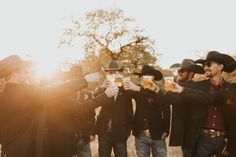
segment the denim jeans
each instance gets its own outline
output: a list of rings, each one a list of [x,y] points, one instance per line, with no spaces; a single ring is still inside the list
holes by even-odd
[[[127,145],[126,141],[124,142],[117,142],[113,141],[112,137],[110,133],[107,133],[103,135],[98,137],[99,149],[98,147],[99,153],[99,157],[111,157],[111,155],[112,149],[113,149],[115,156],[116,157],[127,157]]]
[[[225,145],[225,141],[224,136],[214,137],[213,138],[202,135],[200,138],[197,146],[196,157],[213,157],[215,155],[217,157],[222,157],[221,152]]]
[[[135,145],[137,157],[150,157],[150,151],[152,152],[152,156],[155,157],[166,157],[167,155],[167,147],[165,141],[166,140],[154,140],[150,137],[145,135],[144,133],[140,133],[139,135],[135,137]]]
[[[84,143],[86,142],[82,139],[79,139],[78,143],[77,144],[77,157],[91,157],[91,154],[90,143]]]

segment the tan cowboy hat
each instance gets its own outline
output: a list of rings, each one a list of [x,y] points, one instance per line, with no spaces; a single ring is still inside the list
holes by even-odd
[[[27,61],[23,61],[18,55],[12,55],[10,56],[9,56],[0,61],[0,78],[6,77],[7,76],[14,72],[16,72],[20,70],[27,69],[31,67],[32,67],[33,64],[32,63]]]

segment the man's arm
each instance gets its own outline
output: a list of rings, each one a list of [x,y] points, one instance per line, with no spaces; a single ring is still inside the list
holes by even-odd
[[[82,89],[87,87],[87,83],[85,79],[83,78],[79,78],[75,80],[74,80],[58,85],[50,87],[43,88],[41,94],[42,99],[44,102],[53,101],[58,98],[61,98],[71,96],[77,92],[77,91],[82,90]]]

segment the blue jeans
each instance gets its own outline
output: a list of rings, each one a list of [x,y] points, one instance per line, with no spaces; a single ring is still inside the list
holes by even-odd
[[[79,139],[78,143],[77,144],[77,157],[91,157],[91,154],[90,143],[84,143],[86,142],[82,139]]]
[[[114,142],[110,133],[107,133],[103,135],[98,137],[99,149],[98,147],[99,153],[99,157],[111,157],[111,152],[113,148],[115,156],[116,157],[127,157],[127,143],[125,142]]]
[[[217,157],[222,157],[221,152],[225,145],[225,141],[224,136],[214,137],[213,138],[202,135],[200,138],[197,146],[196,157],[213,157],[215,155]]]
[[[150,137],[145,135],[144,133],[140,133],[139,135],[135,137],[135,145],[137,157],[150,157],[150,151],[152,151],[152,156],[155,157],[166,157],[167,155],[167,147],[165,141],[166,140],[154,140]]]

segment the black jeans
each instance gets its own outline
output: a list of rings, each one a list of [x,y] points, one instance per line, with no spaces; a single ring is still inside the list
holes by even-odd
[[[204,135],[201,135],[201,136],[198,143],[196,153],[196,157],[213,157],[215,155],[217,157],[222,157],[221,152],[225,145],[226,144],[224,136],[212,137],[208,137]]]

